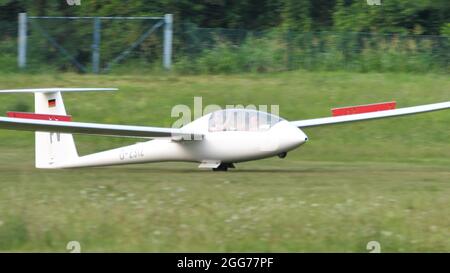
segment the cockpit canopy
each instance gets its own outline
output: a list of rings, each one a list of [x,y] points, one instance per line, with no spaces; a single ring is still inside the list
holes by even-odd
[[[274,115],[264,112],[254,110],[246,109],[228,109],[224,110],[220,110],[212,113],[209,120],[209,132],[230,131],[264,131],[270,129],[274,125],[284,119]]]

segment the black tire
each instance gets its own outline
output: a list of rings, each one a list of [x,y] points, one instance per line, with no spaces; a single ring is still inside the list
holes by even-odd
[[[213,171],[228,171],[228,168],[235,168],[234,164],[232,163],[221,163],[217,168],[213,168]]]

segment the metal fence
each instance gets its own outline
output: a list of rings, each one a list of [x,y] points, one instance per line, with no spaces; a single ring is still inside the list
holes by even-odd
[[[167,14],[163,17],[66,17],[44,16],[28,16],[24,13],[20,13],[18,23],[18,64],[20,68],[25,68],[28,64],[32,66],[38,63],[51,63],[57,65],[59,69],[69,69],[73,67],[80,72],[90,72],[97,73],[110,71],[113,66],[128,61],[139,61],[139,59],[147,59],[146,63],[154,63],[161,60],[164,67],[169,70],[171,66],[172,26],[172,15]],[[160,50],[161,54],[154,52]]]
[[[280,71],[297,69],[322,70],[376,71],[425,72],[433,71],[450,73],[450,38],[446,36],[335,32],[295,32],[276,29],[258,32],[239,29],[199,28],[192,24],[180,23],[174,26],[173,41],[171,31],[171,24],[161,23],[162,17],[145,20],[129,20],[84,18],[79,20],[64,18],[56,19],[31,17],[28,21],[26,60],[26,70],[54,70],[58,71],[97,72],[144,70],[160,69],[163,63],[166,68],[170,67],[172,59],[171,54],[173,46],[173,68],[182,73],[219,73]],[[0,70],[17,70],[17,59],[23,59],[18,52],[18,22],[0,22]]]

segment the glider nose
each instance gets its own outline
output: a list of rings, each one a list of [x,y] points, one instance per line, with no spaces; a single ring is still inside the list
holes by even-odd
[[[261,143],[260,147],[261,151],[275,153],[276,154],[285,153],[298,147],[304,143],[309,139],[304,132],[295,126],[291,125],[286,121],[282,121],[275,125],[267,135],[261,139]]]
[[[297,146],[302,144],[308,141],[308,138],[306,134],[301,130],[295,127],[293,130],[294,132],[295,130],[295,134],[292,135],[295,135],[295,139],[294,141]]]
[[[296,148],[304,143],[308,140],[307,136],[303,131],[296,127],[291,125],[288,125],[283,135],[283,149],[287,150]]]
[[[304,143],[308,141],[308,137],[304,132],[299,129],[298,130],[300,131],[302,139],[303,139],[302,143]]]

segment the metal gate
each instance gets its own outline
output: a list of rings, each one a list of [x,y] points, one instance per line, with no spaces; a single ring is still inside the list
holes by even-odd
[[[112,67],[123,60],[157,30],[163,27],[163,36],[162,41],[163,45],[162,54],[162,64],[165,69],[169,70],[171,67],[172,52],[173,18],[171,14],[167,14],[162,17],[70,17],[48,16],[29,16],[25,13],[19,13],[18,66],[24,69],[27,65],[28,37],[30,31],[35,31],[39,33],[59,55],[76,67],[78,71],[85,73],[91,72],[96,73],[105,73],[111,70]],[[56,39],[52,35],[48,30],[40,24],[40,20],[51,20],[55,21],[74,20],[87,20],[92,22],[92,43],[90,47],[91,55],[91,69],[81,62],[72,54]],[[127,46],[114,56],[110,56],[110,58],[101,65],[101,52],[100,47],[101,43],[102,25],[104,21],[110,21],[113,20],[142,20],[150,22],[139,36]],[[27,26],[31,26],[30,30]]]

